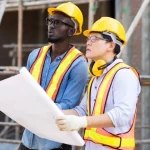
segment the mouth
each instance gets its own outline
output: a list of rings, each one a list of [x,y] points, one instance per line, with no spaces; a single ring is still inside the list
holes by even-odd
[[[86,52],[92,51],[88,48],[86,48]]]
[[[53,35],[53,32],[48,32],[48,35]]]
[[[49,30],[48,32],[48,36],[49,34],[50,36],[54,34],[55,33],[51,30]]]

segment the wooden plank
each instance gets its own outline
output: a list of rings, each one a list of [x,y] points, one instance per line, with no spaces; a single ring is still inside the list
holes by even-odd
[[[23,9],[22,0],[19,1],[18,14],[18,46],[17,57],[18,61],[17,59],[17,64],[20,68],[22,65],[22,40],[23,26]]]
[[[67,2],[69,1],[67,0],[50,0],[52,1],[46,0],[40,0],[34,1],[24,0],[23,6],[24,6],[23,10],[27,10],[40,9],[44,9],[49,7],[53,7],[57,6],[62,3]],[[6,11],[16,11],[18,6],[18,2],[14,0],[14,2],[11,2],[11,0],[10,1],[7,5]],[[90,1],[88,0],[71,0],[71,2],[73,2],[75,4],[82,4],[87,3]],[[97,0],[102,2],[107,1],[111,1],[109,0]]]

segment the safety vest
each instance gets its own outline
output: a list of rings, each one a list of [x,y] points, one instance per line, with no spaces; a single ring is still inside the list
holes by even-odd
[[[87,141],[91,141],[97,144],[100,144],[107,147],[111,149],[124,150],[133,150],[135,146],[134,133],[135,121],[136,115],[135,116],[134,114],[133,123],[130,129],[125,133],[115,135],[109,132],[102,128],[86,128],[84,136],[85,142]],[[89,83],[88,88],[88,102],[87,107],[89,117],[90,116],[98,116],[105,113],[105,107],[107,100],[108,93],[114,78],[116,74],[120,69],[127,68],[133,70],[133,71],[139,79],[139,76],[135,69],[123,63],[118,63],[111,69],[107,72],[99,87],[96,99],[95,106],[94,106],[92,114],[91,113],[91,103],[90,99],[91,93],[91,88],[95,77],[92,77]]]
[[[66,73],[69,69],[75,60],[79,57],[83,55],[79,50],[75,49],[75,47],[72,47],[65,55],[61,61],[59,65],[50,80],[48,85],[46,89],[46,92],[50,98],[51,98],[54,102],[56,98],[62,81]],[[45,46],[41,48],[37,56],[37,57],[32,65],[30,69],[30,72],[37,82],[40,84],[41,80],[42,72],[46,57],[46,55],[48,51],[51,46],[50,44],[49,46]]]

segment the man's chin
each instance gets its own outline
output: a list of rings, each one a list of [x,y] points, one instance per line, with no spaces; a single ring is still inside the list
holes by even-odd
[[[56,39],[52,39],[48,38],[48,42],[52,43],[56,43],[58,41]]]
[[[48,38],[48,42],[53,43],[57,43],[62,41],[65,40],[60,38],[54,39]]]

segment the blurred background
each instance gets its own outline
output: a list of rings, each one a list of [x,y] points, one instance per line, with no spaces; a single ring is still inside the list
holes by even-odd
[[[103,16],[109,16],[118,19],[124,26],[127,32],[127,37],[128,41],[127,46],[123,47],[121,55],[119,57],[123,58],[124,62],[136,68],[140,74],[141,83],[142,87],[142,91],[137,106],[138,109],[135,133],[136,137],[136,150],[150,150],[150,3],[149,5],[150,0],[69,0],[78,5],[83,13],[84,17],[84,21],[83,30],[87,29],[98,19]],[[42,47],[43,45],[47,45],[47,27],[45,23],[48,15],[47,10],[48,7],[55,7],[64,2],[69,2],[65,0],[0,0],[0,80],[2,80],[18,73],[20,67],[25,66],[27,61],[28,56],[31,51],[36,48]],[[22,136],[23,128],[16,123],[1,112],[0,113],[0,150],[16,150]],[[86,38],[82,35],[78,36],[74,36],[71,43],[75,44],[78,49],[84,53],[85,51],[85,44]],[[74,147],[74,149],[82,150],[84,148],[78,147]]]

